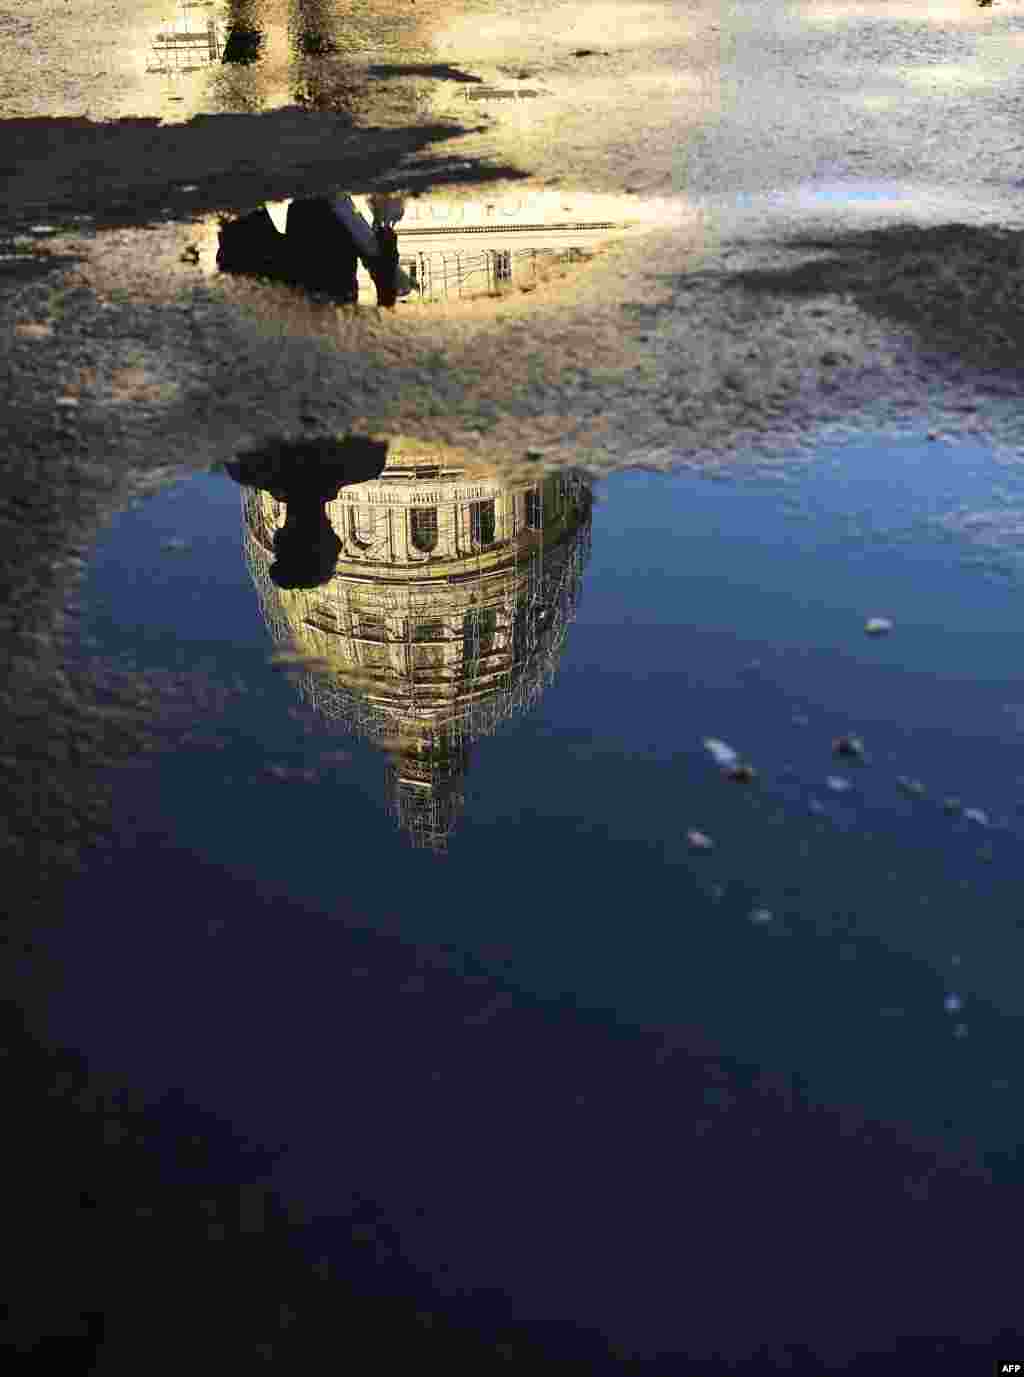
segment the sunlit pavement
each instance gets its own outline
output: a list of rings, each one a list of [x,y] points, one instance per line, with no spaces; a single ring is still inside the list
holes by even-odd
[[[0,115],[5,141],[0,280],[9,410],[0,510],[8,559],[3,757],[19,1003],[38,1046],[11,1035],[22,1070],[11,1115],[26,1182],[11,1226],[22,1260],[13,1331],[26,1362],[66,1355],[68,1371],[176,1370],[201,1348],[223,1365],[308,1371],[344,1304],[361,1335],[392,1331],[394,1352],[468,1363],[658,1370],[951,1371],[1012,1354],[1021,1327],[1003,1226],[1020,1213],[1015,873],[1019,818],[1014,636],[1019,575],[1020,157],[1017,74],[1024,19],[1017,3],[367,5],[271,0],[189,5],[43,0],[0,6]],[[356,303],[217,264],[223,224],[265,204],[279,232],[293,198],[347,194],[368,222],[382,192],[393,198],[406,293],[383,310],[364,264]],[[369,432],[390,455],[384,478],[330,506],[341,563],[328,593],[281,592],[268,571],[283,500],[241,496],[213,467],[264,444],[285,455]],[[219,1276],[248,1277],[255,1305],[214,1305]],[[173,1339],[153,1358],[169,1288],[182,1288]],[[165,1280],[149,1294],[131,1261],[140,1250]],[[118,1239],[93,1271],[97,1237]]]

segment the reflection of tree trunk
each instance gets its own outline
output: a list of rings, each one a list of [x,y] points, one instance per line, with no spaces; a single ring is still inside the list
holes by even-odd
[[[253,113],[259,110],[288,103],[288,53],[287,22],[290,0],[229,0],[224,50],[215,85],[219,105],[226,111]]]
[[[292,97],[297,105],[314,111],[354,112],[358,95],[351,68],[343,61],[340,29],[341,21],[335,7],[324,0],[293,0],[289,18],[289,43],[291,51],[290,81]]]
[[[418,103],[414,87],[402,83],[370,86],[364,76],[358,76],[349,59],[366,46],[379,47],[382,35],[392,35],[391,20],[341,9],[340,0],[225,0],[227,11],[224,41],[216,90],[222,110],[250,113],[275,106],[294,103],[308,110],[353,114],[369,101],[388,115],[388,122],[408,123],[415,115]]]
[[[256,0],[229,0],[226,38],[221,62],[228,64],[249,65],[258,60],[263,42],[263,35],[259,19],[259,8]]]
[[[337,45],[332,31],[336,18],[322,0],[294,0],[291,23],[294,29],[294,41],[299,53],[312,58],[337,51]]]

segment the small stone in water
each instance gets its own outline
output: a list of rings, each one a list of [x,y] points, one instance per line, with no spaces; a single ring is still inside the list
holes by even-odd
[[[844,792],[850,789],[851,785],[849,781],[843,777],[831,775],[827,777],[826,783],[829,789],[835,792]]]
[[[898,776],[897,781],[900,788],[907,794],[917,797],[922,797],[925,793],[925,787],[921,781],[904,776]]]
[[[893,629],[893,624],[889,619],[882,617],[873,617],[868,619],[865,625],[865,632],[870,635],[880,635],[885,634]]]
[[[42,339],[51,337],[54,333],[52,325],[46,322],[22,322],[15,325],[15,335],[22,338],[33,339]]]
[[[181,537],[174,537],[164,540],[161,544],[161,549],[166,552],[172,553],[185,552],[189,547],[189,542],[185,539]]]
[[[836,755],[848,758],[862,759],[864,754],[864,748],[862,740],[855,736],[840,736],[833,741],[833,751]]]
[[[738,765],[739,758],[737,752],[723,741],[713,738],[704,739],[703,745],[711,755],[717,764],[724,767]]]
[[[956,994],[948,994],[944,1000],[944,1007],[947,1012],[954,1013],[959,1011],[962,1007],[962,999]]]
[[[969,808],[964,810],[964,817],[977,823],[982,826],[987,826],[989,822],[988,816],[983,810],[976,808]]]
[[[700,851],[708,851],[714,848],[714,843],[710,837],[703,833],[697,830],[691,830],[687,832],[687,840],[692,850]]]
[[[963,806],[961,800],[955,797],[948,797],[943,802],[943,811],[949,815],[957,815],[963,811]]]
[[[750,765],[742,763],[737,763],[727,768],[724,772],[727,778],[737,782],[749,782],[756,778],[756,772]]]
[[[760,924],[767,923],[773,919],[773,915],[771,911],[765,908],[759,908],[752,911],[749,916],[752,922]]]

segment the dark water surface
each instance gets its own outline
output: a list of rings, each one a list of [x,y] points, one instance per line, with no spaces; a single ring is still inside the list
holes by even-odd
[[[94,654],[132,657],[141,669],[207,667],[247,691],[205,726],[222,745],[186,747],[118,777],[115,799],[124,848],[76,882],[58,949],[70,975],[49,1009],[52,1036],[155,1095],[174,1090],[279,1153],[272,1185],[317,1220],[323,1249],[357,1189],[387,1204],[405,1255],[446,1295],[493,1287],[522,1315],[570,1319],[631,1350],[738,1356],[793,1336],[838,1356],[891,1346],[897,1336],[943,1334],[980,1343],[1012,1319],[990,1234],[1020,1187],[1023,919],[1019,859],[1024,810],[1020,555],[1014,543],[1024,484],[980,446],[881,437],[822,448],[808,467],[726,480],[631,471],[598,485],[575,609],[553,680],[534,705],[473,744],[446,853],[416,847],[395,820],[384,751],[301,714],[295,683],[267,662],[273,647],[244,556],[240,488],[218,473],[188,481],[121,514],[101,539],[87,584],[85,630]],[[758,773],[746,783],[724,777],[702,742],[724,740]],[[832,739],[851,732],[864,740],[864,762],[836,758]],[[864,634],[871,615],[895,623],[886,637]],[[702,853],[686,840],[695,828],[715,842]],[[971,1167],[940,1168],[961,1151]]]

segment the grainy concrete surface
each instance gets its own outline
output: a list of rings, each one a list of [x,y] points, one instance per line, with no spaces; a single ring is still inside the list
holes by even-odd
[[[193,86],[175,109],[140,76],[139,55],[168,6],[93,0],[0,0],[0,126],[4,183],[0,222],[0,375],[5,403],[0,498],[4,556],[1,786],[10,937],[4,969],[26,1011],[60,975],[45,965],[45,925],[59,920],[60,881],[85,848],[102,844],[110,762],[131,762],[169,742],[219,690],[188,674],[176,682],[80,665],[72,654],[76,585],[98,529],[131,496],[228,456],[243,442],[297,429],[311,411],[320,430],[398,432],[462,444],[513,464],[534,448],[554,464],[582,460],[599,473],[625,464],[732,463],[741,444],[772,462],[823,432],[886,424],[985,434],[1014,458],[1020,447],[1021,154],[1018,69],[1024,14],[1015,2],[981,9],[970,0],[688,4],[424,4],[363,7],[347,37],[358,72],[341,92],[296,105],[294,77]],[[665,198],[665,223],[529,297],[435,310],[337,312],[278,289],[205,278],[179,263],[202,215],[334,185],[366,190],[385,174],[412,189],[442,180],[515,178]],[[75,1108],[89,1071],[34,1047],[24,1027],[12,1026],[8,1046],[20,1059],[10,1118],[22,1131],[26,1180],[35,1169],[33,1143],[73,1137],[76,1188],[55,1188],[45,1203],[57,1248],[78,1237],[82,1261],[65,1264],[52,1297],[23,1296],[20,1335],[55,1336],[81,1312],[99,1313],[105,1296],[77,1297],[98,1242],[80,1193],[115,1201],[100,1217],[126,1254],[174,1249],[208,1269],[206,1222],[187,1244],[119,1214],[122,1189],[100,1144],[109,1115]],[[523,76],[545,92],[529,108],[473,122],[454,96],[464,75],[491,82]],[[293,1266],[271,1247],[253,1298],[252,1326],[318,1335],[280,1320],[275,1270]],[[881,200],[809,199],[805,189],[861,181],[889,187]],[[63,1349],[71,1372],[91,1343],[87,1318]],[[207,1316],[221,1340],[248,1321]],[[29,1249],[37,1226],[23,1209],[16,1237]],[[44,1162],[45,1181],[60,1180],[68,1157]],[[121,1350],[133,1372],[148,1339]],[[296,1372],[309,1358],[261,1357]],[[173,1301],[144,1313],[174,1324]],[[141,1146],[130,1170],[155,1171]],[[26,1201],[46,1194],[37,1177]]]

